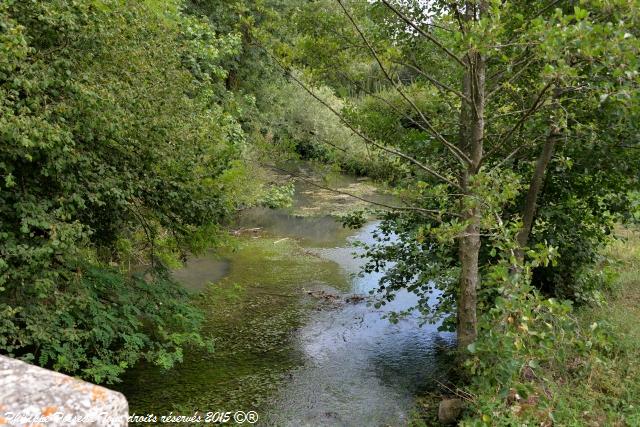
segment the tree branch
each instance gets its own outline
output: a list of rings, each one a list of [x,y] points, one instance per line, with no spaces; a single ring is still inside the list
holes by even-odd
[[[368,40],[342,2],[342,0],[336,0],[343,10],[345,14],[369,49],[372,55],[378,64],[383,73],[396,90],[411,106],[420,116],[425,123],[430,132],[447,147],[447,149],[463,164],[470,164],[471,160],[457,147],[448,141],[435,129],[431,123],[417,106],[395,83],[382,63],[374,48]]]
[[[497,142],[495,146],[490,150],[486,157],[488,158],[500,149],[526,121],[537,109],[546,92],[550,88],[553,83],[552,81],[549,81],[540,92],[534,102],[532,106],[524,113],[518,121],[505,135],[501,140]]]
[[[527,245],[530,233],[532,228],[535,215],[538,196],[545,176],[546,171],[553,155],[555,147],[561,136],[561,131],[559,127],[552,125],[548,136],[541,152],[538,157],[535,168],[525,200],[525,204],[523,208],[523,227],[518,233],[516,238],[519,245],[518,256],[522,261],[524,255],[523,250]]]
[[[489,99],[500,89],[505,85],[513,81],[519,76],[526,70],[533,60],[533,58],[530,58],[521,69],[514,73],[509,77],[509,79],[503,81],[497,84],[495,88],[490,91],[487,95],[487,99]]]
[[[541,15],[553,7],[565,0],[554,0],[549,4],[541,9],[533,15],[532,16],[528,18],[528,23],[529,22]]]
[[[460,13],[460,11],[454,1],[450,6],[453,10],[454,11],[454,15],[458,23],[459,27],[460,30],[463,35],[467,33],[466,32]]]
[[[316,94],[305,84],[292,73],[270,52],[262,46],[257,45],[266,52],[286,74],[315,99],[319,102],[340,119],[340,121],[362,139],[366,142],[384,151],[399,157],[411,163],[436,178],[456,188],[460,189],[459,184],[439,173],[430,167],[402,152],[383,145],[365,135],[347,120],[342,115]]]
[[[382,0],[382,2],[400,18],[417,31],[421,35],[429,40],[445,52],[449,56],[454,59],[457,63],[466,68],[466,64],[456,55],[431,35],[416,25],[414,22],[401,12],[390,4],[388,0]]]
[[[400,65],[408,67],[412,69],[428,80],[437,87],[447,92],[453,93],[464,101],[471,102],[466,96],[459,91],[449,86],[430,76],[417,66],[413,64],[405,63],[401,61],[392,61]]]
[[[506,163],[512,158],[520,151],[525,148],[530,147],[534,147],[539,139],[542,137],[540,136],[539,136],[535,138],[528,144],[523,144],[518,146],[508,155],[498,163],[493,166],[493,168],[497,168]]]

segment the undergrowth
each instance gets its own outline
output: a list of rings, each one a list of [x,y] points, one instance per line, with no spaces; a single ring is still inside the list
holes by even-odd
[[[498,298],[494,308],[484,317],[479,340],[469,349],[472,355],[467,365],[473,375],[467,390],[467,409],[461,426],[639,426],[640,421],[640,367],[637,363],[640,357],[640,233],[636,230],[626,229],[618,231],[619,239],[610,246],[606,253],[608,261],[600,267],[609,284],[606,301],[600,304],[574,310],[570,303],[544,297],[526,285],[515,286],[509,293]]]

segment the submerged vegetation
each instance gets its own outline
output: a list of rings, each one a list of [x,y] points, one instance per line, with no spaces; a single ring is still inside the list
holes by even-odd
[[[335,244],[337,223],[358,227],[374,217],[380,220],[368,242],[360,244],[361,274],[377,279],[373,311],[411,294],[411,306],[386,314],[395,322],[415,316],[457,336],[457,373],[445,392],[464,399],[461,425],[634,425],[640,423],[638,321],[638,223],[640,219],[640,71],[640,5],[637,0],[430,0],[226,0],[67,0],[38,1],[0,0],[0,353],[101,383],[113,384],[146,372],[173,388],[192,382],[186,407],[171,407],[157,390],[132,405],[140,409],[192,411],[210,404],[262,406],[298,362],[291,338],[308,312],[303,286],[315,282],[336,285],[344,280],[336,265],[307,251],[288,227],[310,227],[310,217],[326,245]],[[222,280],[194,296],[171,274],[188,260],[209,253],[235,258]],[[287,207],[282,236],[243,235],[236,223],[240,215]],[[324,411],[326,423],[336,414]]]
[[[286,376],[287,372],[301,364],[301,356],[295,351],[290,332],[303,324],[309,307],[315,305],[313,300],[298,300],[305,284],[338,284],[344,281],[336,265],[308,254],[291,239],[282,241],[266,236],[245,236],[238,238],[233,251],[233,263],[225,278],[214,285],[209,285],[196,300],[196,306],[208,314],[201,329],[212,341],[214,352],[192,351],[185,355],[184,363],[168,372],[156,369],[150,363],[139,367],[127,376],[122,391],[130,397],[129,404],[133,413],[167,413],[171,411],[187,414],[212,408],[262,408],[266,399],[270,398]],[[139,378],[143,380],[144,388],[131,390],[126,387],[135,387]]]

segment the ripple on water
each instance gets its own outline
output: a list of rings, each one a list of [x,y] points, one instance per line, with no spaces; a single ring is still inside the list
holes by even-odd
[[[417,316],[409,316],[392,325],[384,316],[391,311],[399,311],[416,305],[416,295],[401,291],[391,303],[376,309],[364,303],[347,303],[316,312],[305,296],[305,289],[320,288],[339,294],[341,289],[347,294],[366,294],[376,287],[382,272],[356,276],[364,260],[352,256],[354,239],[369,242],[379,223],[371,222],[357,232],[344,230],[334,218],[326,215],[298,216],[291,211],[256,209],[245,213],[239,227],[261,227],[260,234],[242,237],[240,248],[223,259],[207,256],[190,260],[185,269],[175,273],[175,277],[193,290],[205,290],[197,297],[207,310],[206,331],[213,334],[217,343],[216,353],[210,355],[196,349],[186,353],[184,363],[167,373],[144,363],[131,371],[119,387],[129,399],[132,411],[188,414],[194,411],[229,409],[257,410],[262,418],[260,424],[283,426],[371,426],[407,424],[415,393],[430,388],[448,370],[447,349],[453,344],[453,335],[437,332],[437,325],[420,326]],[[297,198],[297,206],[316,202]],[[203,283],[217,282],[203,289]]]
[[[402,425],[406,423],[413,404],[413,395],[435,385],[437,379],[442,380],[449,362],[445,355],[453,342],[453,335],[437,331],[437,324],[420,327],[417,315],[411,315],[394,324],[384,318],[389,312],[403,310],[414,306],[417,301],[416,295],[401,291],[393,302],[376,309],[365,303],[347,304],[336,309],[319,312],[298,332],[297,339],[306,359],[304,366],[295,370],[290,379],[280,390],[269,414],[268,424],[293,426],[354,425]],[[358,272],[363,260],[351,256],[355,248],[347,246],[328,249],[316,249],[316,253],[339,264],[347,275]],[[375,288],[382,273],[372,273],[360,277],[352,276],[352,293],[366,293]],[[371,235],[379,224],[373,221],[349,239],[371,242]]]

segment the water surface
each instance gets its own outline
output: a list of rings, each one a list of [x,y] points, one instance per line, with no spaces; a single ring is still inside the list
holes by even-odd
[[[420,327],[418,317],[409,316],[392,325],[384,316],[393,310],[403,310],[416,304],[415,295],[403,292],[391,303],[376,309],[370,304],[369,290],[375,289],[381,273],[358,275],[363,260],[354,256],[353,241],[369,241],[378,224],[374,220],[358,231],[344,229],[331,213],[331,206],[343,209],[348,199],[315,191],[309,183],[298,182],[294,205],[291,209],[274,210],[259,208],[246,212],[236,226],[239,242],[235,249],[193,258],[173,276],[198,295],[194,297],[207,315],[204,332],[214,338],[217,350],[211,354],[198,349],[189,351],[181,365],[167,372],[143,363],[133,369],[119,387],[129,399],[131,412],[188,415],[194,412],[254,410],[260,414],[259,425],[298,426],[402,426],[409,420],[415,394],[432,387],[444,376],[449,363],[446,350],[452,343],[453,335],[437,332],[435,325]],[[353,178],[342,177],[332,184],[356,191],[376,191],[368,182],[363,190]],[[384,200],[385,196],[373,193],[364,195]]]

